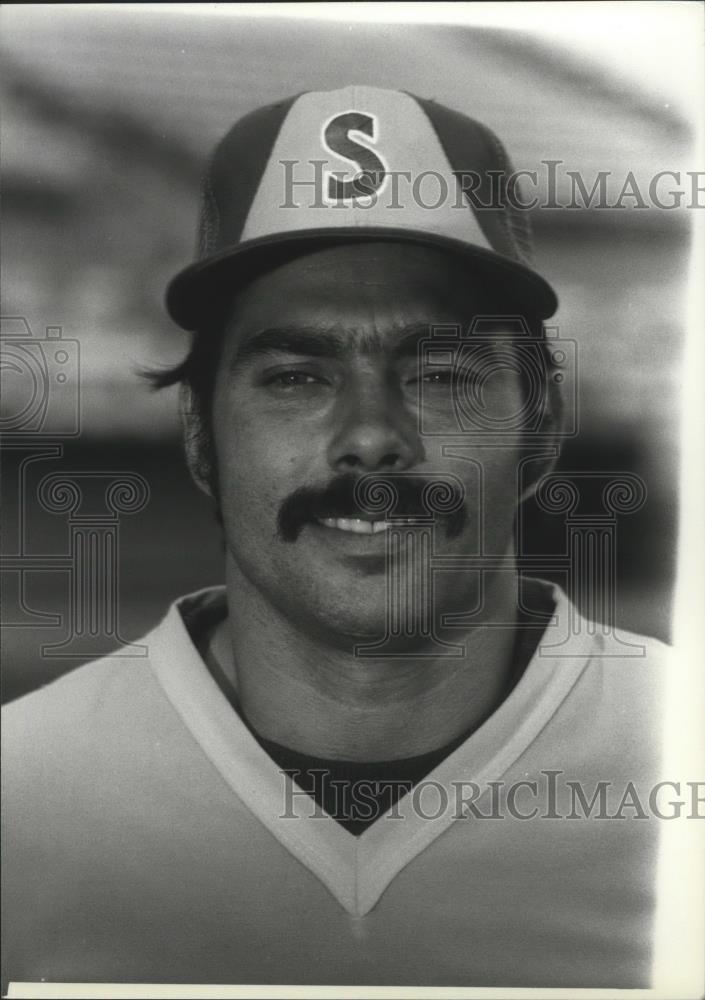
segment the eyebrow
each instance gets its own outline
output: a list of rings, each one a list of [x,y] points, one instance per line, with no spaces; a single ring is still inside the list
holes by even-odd
[[[339,359],[357,353],[368,355],[387,355],[395,359],[417,356],[419,342],[430,337],[431,324],[418,324],[394,329],[392,336],[384,336],[376,332],[361,333],[337,328],[318,328],[282,327],[265,329],[251,336],[239,346],[230,366],[231,372],[237,372],[261,357],[278,354],[290,354],[305,357],[332,358]]]

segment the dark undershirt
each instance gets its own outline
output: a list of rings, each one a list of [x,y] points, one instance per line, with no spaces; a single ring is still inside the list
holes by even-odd
[[[464,733],[452,742],[439,749],[422,755],[390,761],[367,762],[332,760],[301,754],[254,734],[263,748],[282,770],[328,814],[354,835],[359,835],[380,816],[391,810],[393,806],[467,738],[470,733]]]
[[[486,719],[481,720],[451,742],[438,749],[421,755],[390,761],[362,762],[323,758],[300,753],[260,736],[249,724],[243,714],[231,685],[220,669],[211,663],[209,669],[220,689],[258,742],[283,772],[287,773],[300,789],[312,797],[321,809],[357,837],[379,817],[392,809],[394,805],[470,736]],[[519,681],[534,653],[554,608],[553,600],[546,589],[536,586],[532,591],[530,624],[525,611],[519,614],[513,657],[513,670],[502,699],[506,698]],[[202,646],[215,622],[200,623],[199,636],[194,638],[198,646]],[[535,581],[523,581],[526,596],[526,585]]]

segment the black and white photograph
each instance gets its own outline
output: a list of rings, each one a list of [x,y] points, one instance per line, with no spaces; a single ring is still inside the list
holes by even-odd
[[[0,12],[3,224],[0,347],[2,502],[2,997],[620,997],[698,998],[705,995],[705,690],[702,662],[704,531],[705,7],[697,2],[6,4]]]

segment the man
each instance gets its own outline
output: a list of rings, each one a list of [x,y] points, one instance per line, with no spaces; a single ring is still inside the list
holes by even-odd
[[[655,823],[640,818],[633,799],[658,780],[659,685],[664,649],[651,638],[624,635],[611,647],[609,632],[583,620],[560,589],[537,579],[518,579],[512,538],[517,506],[551,470],[562,430],[561,381],[541,323],[557,308],[553,289],[530,267],[527,219],[511,197],[511,166],[492,132],[457,112],[406,94],[355,86],[340,91],[305,94],[257,111],[236,124],[215,150],[204,187],[198,260],[172,281],[167,302],[173,319],[195,334],[188,359],[156,383],[181,382],[187,455],[194,478],[213,498],[224,538],[225,586],[182,597],[145,641],[147,658],[100,660],[9,706],[6,722],[6,974],[11,980],[483,986],[637,987],[649,985],[654,909]]]

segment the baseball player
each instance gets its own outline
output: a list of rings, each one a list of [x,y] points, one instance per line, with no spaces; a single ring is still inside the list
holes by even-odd
[[[212,498],[224,540],[225,584],[179,598],[143,642],[147,656],[96,661],[9,705],[5,720],[5,981],[57,981],[545,987],[646,987],[651,976],[657,825],[639,812],[659,773],[659,689],[666,649],[659,642],[587,622],[557,585],[518,574],[512,537],[517,507],[552,467],[563,427],[561,392],[542,325],[558,306],[553,289],[530,265],[531,240],[526,214],[510,195],[511,166],[499,139],[482,124],[430,100],[364,85],[304,94],[256,110],[235,124],[213,152],[204,184],[197,259],[167,289],[168,312],[194,339],[184,363],[155,377],[157,385],[180,383],[187,459],[196,482]]]

